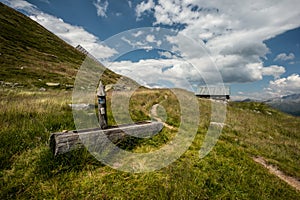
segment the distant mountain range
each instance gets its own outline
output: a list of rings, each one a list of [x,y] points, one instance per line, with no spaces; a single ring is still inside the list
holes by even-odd
[[[270,99],[263,102],[274,108],[286,113],[297,116],[300,116],[300,94],[291,94],[291,95]]]
[[[248,98],[241,101],[238,102],[261,102],[265,103],[270,106],[276,109],[289,114],[296,116],[300,116],[300,94],[292,94],[290,95],[279,97],[274,98],[263,101],[262,100],[252,99]]]

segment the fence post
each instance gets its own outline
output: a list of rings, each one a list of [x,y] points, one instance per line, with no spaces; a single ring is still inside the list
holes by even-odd
[[[99,122],[101,129],[106,129],[108,126],[107,117],[106,102],[106,98],[105,87],[102,83],[101,81],[100,81],[97,93],[98,101],[98,106]]]

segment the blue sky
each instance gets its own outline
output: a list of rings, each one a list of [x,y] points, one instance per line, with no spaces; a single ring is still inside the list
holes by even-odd
[[[290,0],[276,1],[272,0],[250,1],[228,0],[224,1],[218,0],[209,1],[201,0],[143,0],[132,1],[124,0],[26,0],[0,0],[11,7],[22,12],[73,46],[81,45],[102,62],[115,71],[130,77],[147,86],[156,87],[178,87],[189,88],[188,83],[194,87],[205,82],[220,84],[219,74],[225,84],[231,86],[232,94],[235,99],[252,98],[268,98],[296,93],[300,93],[300,0]]]

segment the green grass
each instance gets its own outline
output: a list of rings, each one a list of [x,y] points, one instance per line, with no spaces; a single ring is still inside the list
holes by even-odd
[[[299,136],[300,118],[290,116],[276,111],[261,103],[229,103],[227,117],[222,134],[213,150],[203,159],[199,159],[199,152],[209,126],[212,106],[210,100],[199,100],[200,120],[198,130],[192,145],[178,160],[162,169],[152,172],[135,174],[118,171],[104,165],[98,161],[86,150],[82,149],[54,158],[48,146],[48,138],[52,132],[75,129],[72,112],[68,105],[72,98],[72,91],[65,88],[67,84],[74,84],[76,74],[84,59],[82,54],[27,17],[0,3],[0,50],[0,71],[1,83],[8,82],[8,86],[4,84],[0,85],[0,199],[300,199],[300,193],[273,175],[269,174],[268,170],[253,161],[251,156],[262,156],[285,173],[300,178],[300,140]],[[153,105],[159,104],[158,115],[163,117],[166,123],[174,127],[174,129],[164,128],[162,132],[148,139],[138,139],[130,138],[117,145],[127,150],[134,152],[147,152],[155,150],[172,141],[179,127],[181,109],[175,96],[170,90],[150,90],[140,87],[129,100],[129,113],[133,121],[151,120],[150,111]],[[93,70],[105,71],[102,80],[105,85],[115,83],[119,80],[125,85],[137,85],[132,81],[117,74],[87,59]],[[111,112],[111,93],[108,93],[108,117],[110,126],[117,124]],[[45,82],[59,82],[61,86],[53,89],[46,87]],[[84,81],[94,79],[98,71],[87,74]],[[20,83],[17,87],[11,88],[10,83]],[[40,87],[47,88],[46,92],[39,92]],[[196,117],[190,114],[188,121]],[[121,120],[126,120],[125,116],[121,114]]]
[[[73,85],[75,80],[76,75],[79,69],[85,60],[86,56],[53,34],[37,23],[26,16],[0,3],[0,25],[1,29],[0,34],[0,47],[1,51],[0,58],[0,81],[12,84],[18,83],[17,87],[28,88],[35,88],[37,90],[41,88],[51,89],[45,84],[48,82],[60,83],[60,86],[55,89],[66,89],[68,85]],[[102,78],[103,84],[115,83],[121,76],[107,69],[106,69]],[[98,63],[94,63],[92,64],[104,69],[105,68]]]
[[[276,165],[286,173],[293,176],[300,177],[300,143],[299,145],[300,137],[299,132],[300,122],[300,118],[291,116],[272,109],[267,105],[260,103],[232,103],[229,107],[229,112],[227,118],[229,126],[224,129],[225,134],[224,139],[230,142],[233,142],[245,147],[250,154],[264,156],[271,163]]]
[[[3,81],[17,83],[25,87],[36,87],[45,86],[42,83],[54,81],[59,82],[62,84],[71,84],[76,74],[76,71],[81,64],[85,56],[67,44],[38,24],[27,17],[0,3],[0,24],[1,28],[0,37],[1,52],[0,61],[1,66],[0,71],[0,76]]]
[[[71,110],[68,106],[70,102],[70,92],[60,91],[45,92],[19,91],[9,90],[1,88],[1,95],[0,99],[1,111],[1,140],[2,144],[0,148],[1,169],[8,167],[11,162],[12,157],[17,155],[21,152],[34,148],[40,144],[45,144],[49,136],[49,133],[65,129],[69,130],[75,128],[72,115]]]
[[[270,162],[274,164],[287,173],[299,177],[299,137],[296,133],[299,124],[299,118],[289,116],[258,104],[261,108],[260,113],[254,112],[252,105],[231,103],[228,107],[227,125],[214,149],[203,159],[199,159],[199,152],[209,123],[210,101],[200,100],[201,119],[198,132],[192,145],[177,161],[166,167],[154,172],[135,174],[118,171],[100,163],[84,149],[79,150],[54,158],[48,147],[48,138],[51,132],[74,129],[74,125],[71,111],[67,105],[71,99],[71,92],[63,91],[36,92],[21,90],[13,90],[1,89],[1,124],[0,139],[1,145],[0,199],[75,199],[209,199],[299,199],[300,193],[276,177],[268,173],[268,171],[252,160],[250,156],[257,155],[264,156]],[[131,99],[144,114],[130,112],[137,120],[149,116],[149,109],[156,103],[162,104],[167,99],[172,102],[176,102],[175,97],[167,90],[138,91]],[[150,139],[145,139],[137,141],[128,141],[122,144],[124,149],[135,143],[129,151],[142,152],[158,149],[165,143],[169,142],[176,131],[165,128],[162,133]],[[174,112],[171,104],[165,104],[165,110],[169,117],[177,118],[178,113]]]

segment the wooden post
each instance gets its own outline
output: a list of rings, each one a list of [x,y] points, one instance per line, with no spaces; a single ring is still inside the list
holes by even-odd
[[[105,87],[102,83],[101,81],[100,81],[97,94],[98,100],[98,106],[99,122],[101,129],[106,129],[108,126],[107,117],[106,102],[106,98]]]

